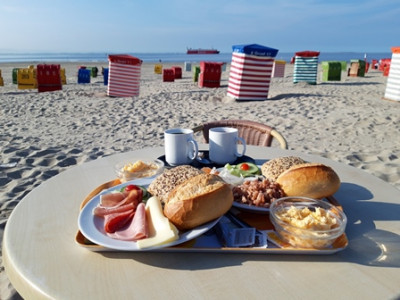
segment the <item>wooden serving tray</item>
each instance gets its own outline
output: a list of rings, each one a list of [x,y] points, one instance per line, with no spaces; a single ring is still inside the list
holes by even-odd
[[[235,216],[249,225],[259,230],[263,230],[267,231],[268,241],[268,248],[260,247],[224,247],[220,242],[214,230],[212,229],[195,239],[175,246],[163,248],[155,250],[146,250],[153,252],[213,252],[236,253],[280,254],[296,254],[319,255],[326,255],[335,253],[344,250],[348,244],[348,240],[345,233],[336,240],[331,247],[324,249],[317,249],[295,248],[288,244],[280,240],[276,234],[267,214],[254,213],[233,208],[231,211]],[[95,244],[89,240],[78,230],[75,239],[77,244],[92,251],[121,251],[108,248]],[[122,183],[117,179],[100,185],[85,197],[80,206],[80,210],[95,196],[104,190]],[[325,199],[343,211],[343,209],[337,199],[332,196]]]

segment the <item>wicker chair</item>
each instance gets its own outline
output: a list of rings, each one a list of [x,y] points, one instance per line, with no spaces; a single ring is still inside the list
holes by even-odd
[[[202,131],[205,142],[208,143],[209,141],[209,129],[216,127],[231,127],[239,129],[239,136],[243,138],[248,145],[254,145],[270,147],[274,138],[279,142],[282,149],[287,149],[287,143],[284,137],[277,131],[273,128],[267,125],[260,123],[252,121],[246,120],[222,120],[218,121],[214,121],[205,123],[194,128],[193,129],[194,132]]]

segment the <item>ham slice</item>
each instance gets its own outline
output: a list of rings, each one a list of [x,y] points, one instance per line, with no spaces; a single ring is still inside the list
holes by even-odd
[[[106,207],[98,206],[93,209],[93,214],[96,216],[103,217],[111,214],[122,213],[126,212],[127,211],[132,211],[132,213],[135,209],[135,207],[133,203],[129,203],[124,205],[111,207]]]
[[[125,226],[125,227],[118,230],[113,233],[108,235],[115,239],[127,241],[138,241],[136,240],[147,238],[149,234],[148,230],[148,226],[146,218],[145,205],[144,203],[140,203],[137,207],[135,214],[133,218],[130,223]]]
[[[95,216],[104,218],[104,229],[106,233],[110,235],[122,229],[120,237],[115,237],[115,238],[127,240],[135,240],[143,238],[148,236],[144,205],[142,202],[143,196],[143,189],[135,189],[128,192],[120,192],[105,194],[100,197],[100,203],[93,209],[93,213]],[[139,215],[136,219],[136,221],[133,221],[135,213]],[[138,206],[141,206],[138,212]]]
[[[126,196],[124,193],[120,192],[113,192],[115,193],[102,194],[100,198],[100,206],[107,207],[111,207],[116,205],[122,201]]]
[[[135,213],[133,210],[128,210],[128,211],[106,215],[105,217],[105,221],[104,228],[107,234],[108,233],[112,233],[122,228],[128,223],[131,221]]]
[[[120,193],[113,193],[102,195],[101,200],[99,205],[94,208],[93,213],[96,216],[103,217],[107,215],[122,212],[129,210],[135,211],[137,206],[142,200],[143,194],[142,190],[133,190],[126,194]],[[122,200],[119,194],[123,196]],[[117,203],[117,199],[120,199]],[[115,204],[112,206],[109,204]],[[104,204],[102,203],[104,199]],[[111,195],[113,196],[106,196]]]
[[[139,190],[131,190],[123,201],[125,201],[125,203],[134,203],[134,206],[137,207],[137,206],[141,201],[142,203],[143,196],[143,192],[140,188]]]

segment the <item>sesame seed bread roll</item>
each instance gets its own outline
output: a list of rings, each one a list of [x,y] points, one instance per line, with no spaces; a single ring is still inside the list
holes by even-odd
[[[191,229],[213,220],[225,214],[231,208],[233,201],[233,194],[230,185],[225,183],[219,176],[205,173],[191,178],[187,180],[183,183],[175,187],[170,193],[167,201],[164,207],[164,214],[178,229],[183,230]]]
[[[318,163],[306,163],[293,166],[281,174],[276,181],[281,187],[287,196],[301,196],[319,199],[333,195],[340,187],[340,180],[337,174],[331,167]]]
[[[306,161],[305,161],[299,157],[292,156],[289,156],[285,157],[279,157],[266,162],[261,166],[261,171],[263,176],[264,176],[268,179],[274,181],[278,178],[278,176],[288,169],[294,165],[306,163]]]
[[[204,172],[189,165],[182,165],[170,169],[165,171],[160,175],[149,185],[148,190],[153,196],[157,196],[161,201],[163,203],[167,202],[169,193],[178,185],[190,178],[203,173]]]

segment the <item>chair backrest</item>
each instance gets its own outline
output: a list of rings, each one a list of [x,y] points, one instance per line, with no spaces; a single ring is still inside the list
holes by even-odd
[[[356,77],[358,76],[359,63],[353,62],[352,61],[349,72],[349,76]]]
[[[209,129],[217,127],[230,127],[237,128],[239,132],[239,136],[243,138],[246,142],[246,144],[251,145],[263,146],[270,147],[272,143],[273,138],[276,138],[279,142],[282,149],[287,149],[287,143],[283,136],[273,128],[267,125],[260,123],[252,121],[246,120],[221,120],[219,121],[214,121],[208,122],[194,128],[193,129],[194,132],[202,131],[205,142],[208,143],[209,141]]]

